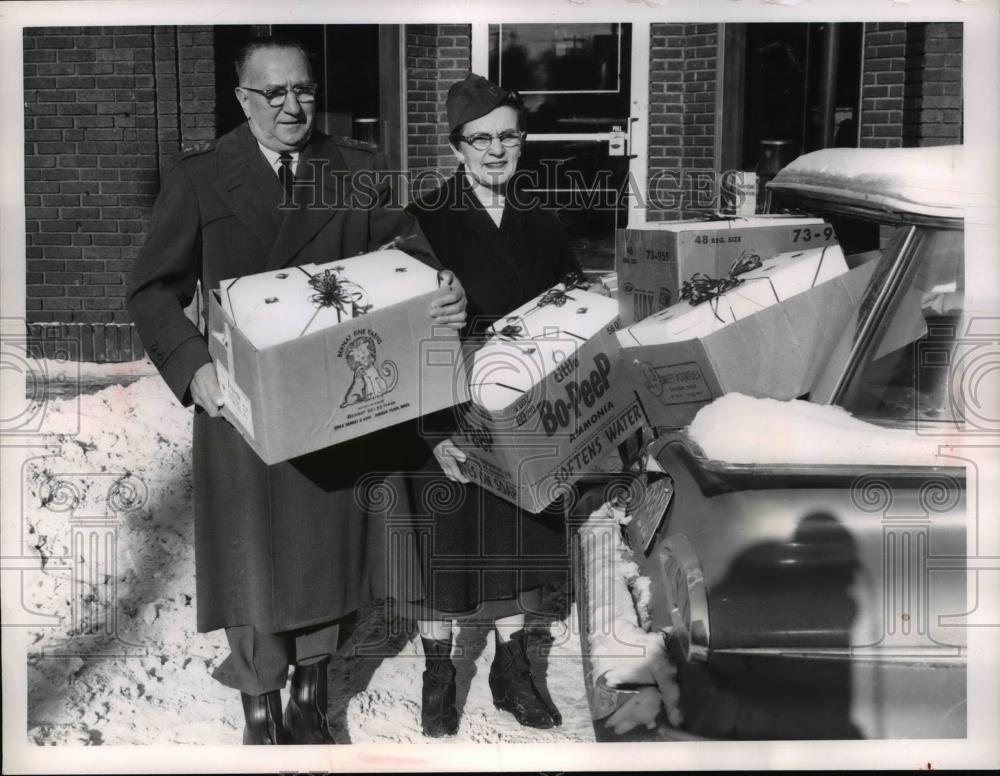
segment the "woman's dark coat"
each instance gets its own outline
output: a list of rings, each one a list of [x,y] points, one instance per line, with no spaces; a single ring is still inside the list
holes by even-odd
[[[480,601],[507,599],[537,586],[565,581],[569,569],[567,534],[562,515],[555,512],[533,515],[475,485],[458,485],[447,482],[433,458],[414,479],[417,506],[433,514],[432,554],[424,558],[425,604],[442,612],[471,611]],[[558,218],[523,191],[509,191],[499,229],[479,202],[462,168],[442,187],[408,206],[444,267],[453,270],[467,292],[469,320],[465,336],[477,340],[491,323],[557,283],[570,271],[580,271]],[[437,419],[445,431],[453,426]]]
[[[438,266],[417,226],[403,211],[385,207],[389,189],[368,175],[361,184],[349,174],[380,169],[381,163],[371,146],[315,133],[300,157],[296,181],[316,178],[316,185],[297,191],[298,209],[280,210],[281,186],[245,124],[208,147],[184,156],[164,183],[128,291],[128,308],[150,357],[179,400],[190,405],[189,383],[196,370],[210,360],[205,339],[183,313],[200,279],[203,289],[216,289],[220,280],[304,263],[329,261],[373,250],[397,236],[406,238],[400,247],[425,262]],[[198,630],[250,624],[265,632],[277,632],[335,619],[356,610],[373,591],[371,543],[365,500],[355,496],[355,482],[377,470],[402,469],[412,465],[393,429],[273,466],[265,465],[226,420],[209,418],[200,408],[195,410],[193,452]]]

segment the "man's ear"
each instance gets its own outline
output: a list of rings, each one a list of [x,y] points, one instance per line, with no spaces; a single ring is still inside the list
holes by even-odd
[[[236,87],[234,93],[243,111],[246,118],[250,119],[250,114],[248,106],[248,100],[249,98],[247,94],[243,89]]]

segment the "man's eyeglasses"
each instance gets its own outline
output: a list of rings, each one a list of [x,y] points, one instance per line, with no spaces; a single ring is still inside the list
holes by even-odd
[[[282,107],[289,91],[294,94],[297,100],[301,103],[311,103],[315,101],[315,96],[318,88],[316,84],[309,84],[295,86],[290,90],[283,88],[278,88],[266,90],[262,90],[240,85],[239,88],[258,94],[264,97],[270,106],[274,108]]]
[[[487,151],[491,146],[494,138],[498,139],[503,147],[508,148],[514,148],[520,146],[524,139],[525,133],[521,131],[503,131],[499,135],[495,135],[484,133],[479,133],[469,136],[460,136],[460,139],[479,151]]]

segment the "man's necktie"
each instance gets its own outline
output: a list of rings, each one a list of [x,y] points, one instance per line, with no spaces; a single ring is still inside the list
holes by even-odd
[[[292,156],[288,152],[279,154],[279,159],[280,165],[277,172],[280,181],[284,190],[286,200],[291,200],[293,195],[293,185]]]

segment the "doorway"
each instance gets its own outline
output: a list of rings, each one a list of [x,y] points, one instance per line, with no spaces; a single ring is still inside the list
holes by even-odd
[[[636,130],[630,117],[632,81],[632,25],[619,23],[581,23],[577,24],[489,24],[488,29],[488,78],[521,93],[528,109],[527,136],[519,167],[528,175],[529,189],[560,217],[579,262],[586,270],[609,270],[614,268],[614,231],[628,224],[629,133]],[[473,35],[473,62],[482,59]]]
[[[768,175],[773,167],[782,167],[800,154],[828,146],[857,147],[859,143],[860,90],[863,31],[862,23],[752,23],[725,25],[724,128],[722,143],[722,170],[758,170]],[[773,164],[768,164],[768,156],[776,150],[780,152]]]

